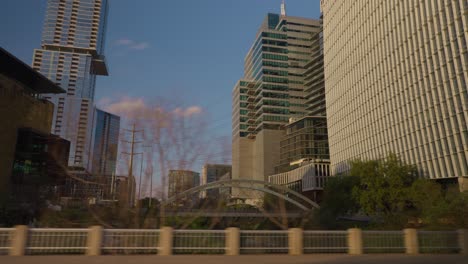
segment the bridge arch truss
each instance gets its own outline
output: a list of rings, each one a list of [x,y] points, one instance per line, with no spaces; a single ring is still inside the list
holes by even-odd
[[[318,209],[319,205],[313,201],[301,194],[284,186],[262,181],[246,179],[232,179],[230,180],[222,180],[195,187],[180,193],[165,200],[162,204],[167,205],[180,199],[186,197],[188,197],[200,192],[213,189],[232,188],[245,189],[257,191],[273,195],[286,201],[305,211],[310,211],[314,209]]]

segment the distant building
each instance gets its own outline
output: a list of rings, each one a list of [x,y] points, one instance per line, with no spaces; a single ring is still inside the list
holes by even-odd
[[[60,192],[62,199],[66,198],[71,199],[77,199],[85,203],[95,203],[100,200],[104,198],[105,189],[108,184],[108,179],[105,177],[98,177],[95,175],[93,175],[81,167],[69,167],[69,172],[68,170],[69,178],[68,176],[65,183],[62,187]]]
[[[303,164],[314,163],[324,165],[325,175],[330,175],[329,171],[330,155],[329,157],[328,139],[326,117],[322,116],[311,117],[310,115],[299,119],[291,119],[291,122],[285,126],[286,134],[281,138],[280,145],[280,160],[279,164],[276,168],[277,173],[285,172],[297,168]]]
[[[228,200],[232,198],[232,188],[230,187],[224,187],[219,189],[219,197],[223,199]],[[219,177],[219,181],[230,180],[232,179],[232,172],[229,172],[225,174],[220,178]]]
[[[120,123],[120,117],[96,108],[94,116],[94,128],[92,144],[92,165],[90,170],[92,174],[110,177],[115,174],[117,159],[119,141]]]
[[[52,155],[45,146],[50,146],[56,137],[50,134],[50,128],[52,121],[54,108],[53,104],[43,99],[43,94],[58,94],[66,92],[61,88],[5,50],[0,47],[0,117],[3,123],[0,127],[0,204],[6,201],[12,190],[11,185],[14,179],[13,171],[20,173],[38,173],[43,176],[49,173],[47,166],[56,171],[55,165],[60,166],[60,160],[54,165],[50,163]],[[22,138],[33,142],[37,140],[45,143],[37,146],[24,146]],[[62,155],[67,155],[66,143],[64,141],[64,147]],[[25,164],[31,169],[20,171]],[[40,186],[36,184],[37,192]],[[43,155],[38,157],[38,152]],[[38,180],[43,180],[40,175]],[[27,156],[31,155],[32,160]]]
[[[231,165],[219,164],[205,164],[202,169],[201,181],[201,185],[218,181],[224,176],[228,173],[230,175],[232,171],[232,167]],[[209,197],[215,199],[220,196],[219,195],[219,190],[215,189],[211,189],[213,190],[207,190],[202,193],[202,197]]]
[[[134,176],[133,178],[133,175],[129,182],[128,177],[129,176],[118,176],[114,177],[113,183],[111,190],[111,199],[116,200],[121,204],[123,204],[127,205],[131,207],[135,205],[136,193],[136,182]]]
[[[322,195],[324,184],[331,175],[330,170],[330,166],[326,117],[322,116],[309,117],[311,116],[293,120],[286,127],[286,134],[281,138],[280,163],[276,168],[276,174],[268,176],[268,181],[277,184],[286,186],[291,189],[307,196],[315,201],[319,202]]]
[[[307,114],[306,78],[305,67],[313,56],[311,48],[317,41],[312,37],[321,31],[321,22],[317,20],[274,14],[268,14],[259,29],[255,40],[245,59],[244,76],[235,86],[232,93],[232,132],[233,140],[232,153],[232,179],[240,178],[267,181],[269,175],[274,174],[280,158],[280,141],[284,133],[284,127],[291,117],[301,117]],[[239,198],[262,199],[256,192],[243,192]],[[233,190],[233,196],[237,195]],[[285,10],[284,4],[282,10]]]
[[[329,164],[325,164],[310,162],[305,161],[295,168],[286,172],[276,174],[268,176],[268,182],[287,187],[293,190],[306,196],[314,201],[319,202],[321,201],[321,199],[325,185],[330,176],[328,171],[329,167]]]
[[[90,161],[91,143],[96,75],[108,75],[105,59],[103,55],[108,7],[108,0],[69,0],[65,1],[53,0],[48,0],[42,35],[41,48],[34,50],[33,63],[33,68],[37,70],[52,81],[66,90],[66,94],[48,94],[45,98],[53,102],[55,106],[52,124],[52,132],[71,142],[69,166],[81,167],[88,169]]]
[[[168,177],[168,197],[172,197],[184,191],[188,190],[192,188],[200,185],[200,173],[195,172],[186,170],[170,170]]]
[[[61,189],[61,203],[65,206],[71,206],[76,205],[81,206],[84,204],[94,204],[117,203],[122,206],[133,207],[135,203],[135,194],[136,186],[134,177],[129,183],[127,176],[122,176],[100,177],[90,174],[80,167],[71,167],[69,173],[71,175]]]
[[[116,179],[115,172],[118,148],[118,142],[120,127],[120,117],[95,108],[93,121],[94,126],[92,145],[92,162],[88,169],[78,166],[71,166],[68,173],[71,177],[66,180],[65,185],[61,187],[61,194],[62,200],[78,200],[73,203],[98,203],[103,200],[123,199],[129,203],[134,200],[127,194],[129,190],[122,194],[115,195],[116,189],[115,190]]]

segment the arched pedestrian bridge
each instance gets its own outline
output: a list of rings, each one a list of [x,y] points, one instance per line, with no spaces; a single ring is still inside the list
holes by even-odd
[[[192,188],[169,198],[162,203],[162,205],[167,206],[179,200],[191,197],[202,192],[209,190],[218,189],[233,188],[243,190],[257,191],[277,197],[294,206],[295,209],[284,212],[272,212],[249,210],[241,210],[230,208],[219,208],[215,210],[211,209],[206,210],[202,209],[187,209],[167,210],[166,216],[193,216],[216,217],[277,217],[300,218],[308,214],[313,210],[319,208],[319,205],[305,196],[284,186],[279,185],[268,182],[248,179],[232,179],[230,180],[223,180],[210,183]]]

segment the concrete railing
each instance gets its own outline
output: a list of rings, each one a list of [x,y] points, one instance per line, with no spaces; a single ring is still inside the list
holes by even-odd
[[[408,254],[431,253],[458,253],[468,255],[468,230],[448,231],[419,231],[415,229],[406,229],[402,231],[365,231],[358,229],[351,229],[344,231],[305,231],[298,228],[282,231],[263,231],[241,230],[232,227],[225,230],[174,230],[170,227],[164,227],[159,230],[129,229],[104,229],[98,225],[85,229],[67,229],[29,228],[25,226],[17,226],[13,228],[0,228],[0,255],[18,256],[40,254],[85,254],[91,256],[106,254],[157,254],[161,255],[184,254],[224,254],[228,255],[251,254],[285,254],[296,255],[318,253],[338,253],[355,255],[370,253],[404,253]]]

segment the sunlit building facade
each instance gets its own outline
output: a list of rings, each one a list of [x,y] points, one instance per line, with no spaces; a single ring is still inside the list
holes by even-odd
[[[93,120],[93,103],[95,91],[96,75],[107,75],[107,69],[103,54],[108,5],[107,0],[48,0],[47,8],[42,37],[41,48],[34,50],[33,67],[58,85],[66,89],[66,94],[60,95],[47,95],[46,98],[55,104],[52,128],[52,132],[71,142],[69,165],[86,168],[90,165],[91,139]]]
[[[304,82],[306,97],[306,111],[308,116],[319,116],[326,117],[325,89],[324,73],[323,56],[323,28],[321,28],[321,31],[317,33],[312,36],[311,51],[311,58],[309,62],[305,65],[305,70],[304,74],[305,78]]]
[[[300,117],[306,114],[305,76],[304,72],[305,66],[311,59],[312,36],[320,31],[320,20],[315,20],[268,13],[257,34],[255,41],[245,59],[244,76],[235,86],[232,93],[233,102],[232,111],[232,129],[233,133],[232,174],[233,180],[238,178],[268,181],[268,175],[275,174],[275,166],[279,163],[280,151],[280,140],[284,132],[283,126],[288,123],[290,117]]]
[[[461,183],[468,178],[468,31],[468,2],[464,0],[443,1],[437,0],[412,1],[404,0],[324,0],[321,5],[324,22],[324,56],[326,101],[332,168],[337,173],[348,170],[347,162],[354,158],[377,159],[393,152],[400,155],[406,162],[417,165],[420,175],[432,179],[460,179]]]

